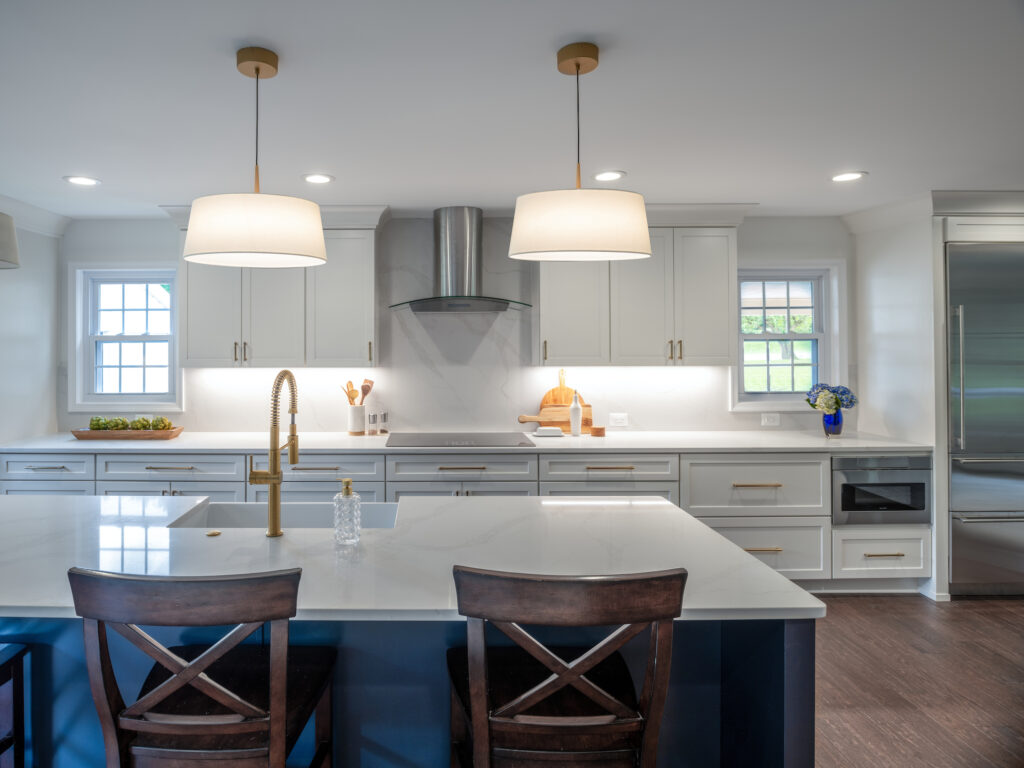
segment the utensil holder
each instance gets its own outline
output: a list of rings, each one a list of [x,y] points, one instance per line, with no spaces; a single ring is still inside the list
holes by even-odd
[[[348,434],[352,436],[360,436],[365,435],[365,405],[350,405],[348,408]]]

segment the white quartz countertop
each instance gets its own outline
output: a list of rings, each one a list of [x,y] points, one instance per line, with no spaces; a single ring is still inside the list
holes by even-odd
[[[75,616],[65,571],[71,566],[154,575],[193,575],[243,573],[302,566],[297,619],[311,620],[458,620],[451,569],[454,564],[524,572],[558,574],[616,574],[684,566],[689,571],[682,616],[683,620],[724,620],[817,618],[825,615],[825,604],[668,501],[643,496],[608,499],[577,497],[406,497],[400,501],[395,529],[364,529],[357,548],[336,552],[331,529],[289,529],[285,514],[283,537],[269,540],[261,528],[226,529],[217,537],[207,537],[203,528],[166,528],[167,524],[207,500],[179,497],[0,496],[0,617],[66,618]]]
[[[851,433],[827,440],[821,432],[766,430],[757,431],[608,431],[607,437],[531,437],[536,447],[510,448],[481,447],[477,448],[393,448],[384,447],[388,436],[350,436],[346,433],[300,432],[300,453],[453,453],[650,452],[824,452],[834,454],[876,452],[930,452],[934,446],[874,435]],[[77,440],[69,433],[54,434],[0,445],[0,452],[33,453],[118,453],[189,453],[194,452],[255,453],[268,451],[269,438],[266,432],[186,432],[171,440]]]

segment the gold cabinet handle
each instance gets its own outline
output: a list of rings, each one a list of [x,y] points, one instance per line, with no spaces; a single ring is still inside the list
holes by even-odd
[[[587,466],[584,468],[588,471],[632,471],[636,469],[636,467],[632,465],[625,465],[621,466]]]
[[[248,361],[249,357],[248,356],[248,342],[243,342],[242,346],[243,350],[243,361]]]
[[[779,547],[756,547],[752,548],[745,548],[744,551],[751,553],[778,553],[783,551],[783,548]]]
[[[30,465],[25,467],[26,470],[35,471],[70,471],[67,467],[63,465],[57,466],[40,466]]]
[[[684,341],[680,340],[677,342],[678,346],[678,352],[677,357],[680,362],[683,358],[683,342]]]
[[[340,466],[329,466],[313,467],[294,466],[290,467],[291,471],[340,471]]]
[[[482,471],[488,468],[485,466],[439,466],[438,471]]]
[[[546,361],[548,360],[548,344],[547,340],[543,340],[543,360]]]
[[[865,553],[864,556],[866,558],[900,558],[905,557],[905,554],[901,552],[897,552],[893,553]]]
[[[233,345],[233,361],[238,363],[239,358],[238,354],[239,350],[239,342],[235,341]]]
[[[193,466],[153,466],[147,465],[143,469],[155,471],[192,471],[197,469]]]
[[[371,362],[373,361],[373,359],[372,340],[368,341],[368,361]]]
[[[734,483],[732,483],[732,488],[781,488],[783,484],[781,483]]]
[[[674,344],[673,340],[669,340],[668,343],[669,356],[669,360],[674,360]]]

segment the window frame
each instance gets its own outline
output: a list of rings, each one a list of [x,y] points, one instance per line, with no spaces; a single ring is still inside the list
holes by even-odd
[[[177,265],[157,263],[143,268],[69,264],[69,289],[68,306],[74,309],[70,319],[68,354],[68,412],[119,412],[137,410],[148,413],[179,413],[184,410],[183,373],[179,360],[178,279]],[[171,284],[171,299],[169,323],[169,334],[135,336],[131,335],[103,336],[93,333],[95,321],[98,317],[99,284],[112,282],[127,283],[158,282]],[[96,343],[102,341],[168,341],[168,392],[157,394],[133,393],[96,393]]]
[[[743,342],[755,338],[742,333],[742,303],[739,299],[742,282],[754,280],[763,281],[815,281],[819,296],[815,297],[816,311],[815,322],[820,326],[814,334],[757,334],[757,339],[767,341],[798,337],[818,339],[818,380],[834,384],[848,382],[847,367],[848,326],[846,314],[846,261],[809,261],[795,262],[780,262],[744,265],[738,269],[735,287],[737,298],[736,322],[737,356],[735,365],[730,367],[730,412],[801,412],[809,411],[804,392],[748,393],[743,391]]]

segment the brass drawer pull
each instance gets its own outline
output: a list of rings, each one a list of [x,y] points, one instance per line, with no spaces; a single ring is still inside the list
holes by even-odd
[[[151,466],[147,465],[143,469],[158,471],[193,471],[197,468],[193,466]]]
[[[636,467],[632,465],[625,465],[621,466],[587,466],[584,468],[588,471],[632,471],[636,469]]]
[[[235,341],[233,347],[233,361],[238,363],[239,358],[238,354],[239,348],[239,342]]]
[[[373,360],[372,340],[371,339],[368,343],[368,362],[372,362]]]
[[[543,360],[546,361],[548,360],[548,344],[547,340],[543,340]]]
[[[781,483],[736,483],[732,483],[732,487],[737,488],[780,488],[784,485]]]
[[[683,341],[679,339],[678,344],[678,358],[681,362],[683,359]]]
[[[485,466],[439,466],[438,471],[483,471],[488,468]]]
[[[744,551],[751,553],[775,553],[782,552],[784,548],[778,547],[765,547],[761,548],[756,547],[752,548],[745,548]]]
[[[326,466],[310,467],[294,466],[290,468],[293,471],[340,471],[340,466]]]
[[[893,553],[865,553],[864,556],[866,558],[877,558],[896,557],[900,558],[905,557],[905,554],[901,552],[897,552]]]
[[[672,340],[668,340],[669,360],[675,360],[674,351],[674,343]]]
[[[66,466],[62,465],[58,466],[26,466],[25,469],[32,471],[70,471]]]

